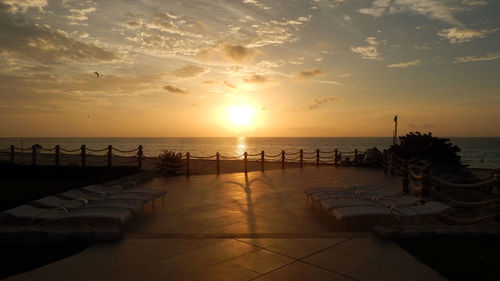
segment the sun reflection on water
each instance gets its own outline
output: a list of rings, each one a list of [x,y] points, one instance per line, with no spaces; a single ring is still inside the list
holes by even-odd
[[[241,156],[242,159],[243,157],[243,153],[247,150],[247,146],[245,137],[238,137],[237,144],[235,148],[235,155],[237,156]]]

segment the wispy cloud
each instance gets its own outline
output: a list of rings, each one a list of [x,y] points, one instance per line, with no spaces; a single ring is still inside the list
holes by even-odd
[[[248,62],[254,59],[254,51],[249,48],[239,45],[233,45],[225,44],[222,48],[222,52],[226,57],[235,62],[243,63],[244,62]]]
[[[454,60],[454,63],[476,62],[483,61],[491,61],[495,60],[500,59],[500,53],[488,53],[484,56],[479,56],[481,57],[476,56],[472,56],[458,57]]]
[[[350,48],[352,52],[360,54],[363,59],[376,60],[383,60],[376,46],[380,44],[380,42],[376,40],[376,37],[367,37],[365,41],[370,45],[365,46],[361,46],[353,47]]]
[[[188,92],[187,90],[174,86],[170,85],[166,85],[162,88],[168,92],[178,94],[187,94]]]
[[[339,99],[331,97],[333,98],[314,99],[313,103],[312,103],[308,105],[308,109],[311,110],[317,109],[320,105],[325,104],[331,102],[337,101]]]
[[[469,42],[476,38],[484,38],[488,34],[497,31],[497,29],[493,29],[489,30],[485,29],[478,30],[452,27],[454,28],[444,29],[439,32],[438,31],[438,35],[445,38],[449,40],[451,44]]]
[[[322,75],[326,74],[325,73],[324,71],[318,68],[311,68],[313,69],[308,69],[295,73],[295,75],[294,75],[296,80],[306,80],[315,76]]]
[[[453,11],[455,11],[459,8],[456,2],[452,1],[432,0],[377,0],[372,3],[371,7],[359,9],[359,13],[368,14],[377,17],[388,14],[395,14],[404,13],[420,15],[455,25],[463,25],[453,16]]]
[[[226,81],[224,81],[223,84],[233,89],[237,88],[235,85],[230,83]]]
[[[203,67],[195,65],[187,65],[172,72],[171,75],[175,77],[182,78],[189,78],[196,77],[200,75],[206,71],[207,70]]]
[[[406,62],[402,62],[388,65],[389,68],[407,68],[411,66],[416,66],[421,64],[421,60],[419,59],[415,60]]]
[[[248,83],[255,83],[259,84],[266,83],[271,81],[270,79],[262,75],[259,75],[255,74],[248,77],[243,78],[244,81]]]
[[[250,4],[252,4],[264,10],[269,10],[272,8],[256,0],[244,0],[243,3]]]

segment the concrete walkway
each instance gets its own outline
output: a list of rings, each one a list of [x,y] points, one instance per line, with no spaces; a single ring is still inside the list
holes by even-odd
[[[119,242],[95,245],[74,256],[14,277],[7,280],[243,280],[446,280],[430,268],[424,265],[393,243],[377,241],[367,233],[343,233],[330,224],[327,219],[317,215],[307,206],[303,190],[310,187],[327,186],[347,186],[379,182],[399,189],[399,178],[386,176],[378,169],[346,167],[307,167],[302,169],[296,169],[231,174],[168,178],[157,178],[142,186],[163,189],[168,192],[164,208],[158,201],[156,211],[141,218],[130,229],[124,239]]]

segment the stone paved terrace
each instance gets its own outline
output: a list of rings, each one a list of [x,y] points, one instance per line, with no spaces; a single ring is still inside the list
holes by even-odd
[[[7,280],[121,280],[281,280],[285,281],[300,280],[446,280],[430,268],[418,261],[394,243],[376,240],[368,233],[350,233],[340,232],[324,218],[317,215],[307,206],[303,190],[310,187],[327,186],[347,186],[381,182],[399,189],[399,179],[384,175],[381,170],[375,169],[348,167],[327,167],[323,166],[261,172],[242,173],[168,178],[157,178],[141,186],[163,189],[168,192],[164,208],[158,201],[156,212],[141,218],[131,227],[125,238],[118,242],[95,245],[74,256],[14,277]]]

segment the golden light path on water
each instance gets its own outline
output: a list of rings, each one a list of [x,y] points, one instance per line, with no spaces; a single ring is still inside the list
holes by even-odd
[[[247,146],[245,137],[238,137],[237,146],[236,144],[235,153],[236,156],[240,156],[243,155],[244,152],[247,151],[248,147]]]

